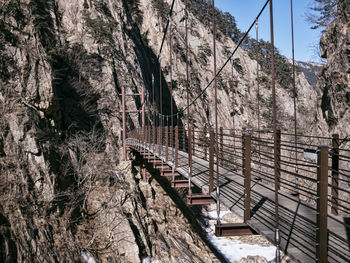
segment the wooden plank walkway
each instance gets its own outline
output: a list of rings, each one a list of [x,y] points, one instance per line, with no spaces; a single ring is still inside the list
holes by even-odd
[[[296,198],[280,190],[279,195],[279,219],[281,239],[281,250],[300,262],[306,263],[311,262],[317,262],[316,257],[316,211],[312,207]],[[275,215],[274,200],[274,188],[264,184],[260,181],[256,181],[252,180],[251,197],[251,219],[248,223],[255,231],[264,236],[274,244]],[[233,212],[242,217],[244,210],[244,179],[241,171],[231,171],[219,166],[220,201]],[[337,217],[329,214],[328,219],[328,262],[350,262],[350,247],[349,243],[350,235],[350,229],[345,229],[344,225],[336,221],[348,220],[341,217]],[[203,190],[203,192],[208,193],[209,177],[209,162],[195,156],[193,156],[193,170],[192,183]],[[188,179],[188,154],[179,150],[177,172]],[[162,154],[157,153],[159,148],[156,144],[155,153],[151,147],[150,152],[165,162],[165,149],[162,150]],[[168,151],[169,155],[167,165],[172,166],[172,148],[169,147]],[[214,190],[212,194],[213,198],[217,198]],[[216,178],[216,172],[214,172],[214,178]]]

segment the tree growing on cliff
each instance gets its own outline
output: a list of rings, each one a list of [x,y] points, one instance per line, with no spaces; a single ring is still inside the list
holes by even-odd
[[[312,25],[311,29],[323,28],[327,26],[334,18],[337,11],[338,0],[315,0],[315,4],[310,8],[311,12],[307,14],[307,17],[309,21]]]

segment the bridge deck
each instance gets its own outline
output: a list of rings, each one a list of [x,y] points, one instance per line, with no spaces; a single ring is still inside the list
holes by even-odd
[[[317,262],[316,257],[316,211],[299,199],[286,193],[281,190],[279,193],[279,226],[281,237],[281,250],[295,259],[303,263],[312,262]],[[261,181],[252,180],[251,195],[251,219],[248,223],[254,230],[264,236],[274,244],[275,214],[274,188]],[[244,210],[244,179],[241,171],[232,171],[219,166],[220,201],[233,212],[242,217]],[[328,262],[350,262],[349,234],[350,230],[345,228],[344,225],[338,222],[346,219],[330,215],[328,216],[328,237],[329,241],[328,250]],[[209,162],[193,155],[193,170],[192,183],[203,190],[202,191],[208,193],[209,177]],[[178,166],[176,170],[183,176],[188,178],[188,154],[182,151],[178,151]],[[147,150],[156,156],[165,161],[164,150],[160,156],[158,152],[158,145],[154,153],[152,148]],[[169,155],[167,164],[172,167],[172,148],[169,147]],[[215,192],[212,193],[213,198],[217,198]],[[214,170],[214,178],[216,178],[216,173]]]

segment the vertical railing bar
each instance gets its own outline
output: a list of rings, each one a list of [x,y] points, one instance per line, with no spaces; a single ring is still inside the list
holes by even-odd
[[[208,141],[207,136],[207,129],[205,125],[204,130],[204,138],[203,136],[204,140],[204,159],[207,160],[207,149],[208,147],[207,143],[208,145],[207,139]]]
[[[220,163],[223,168],[224,161],[223,150],[223,127],[220,127]]]
[[[338,208],[339,196],[338,198],[339,193],[338,189],[339,185],[339,135],[337,134],[333,134],[332,139],[332,186],[331,195],[332,205],[331,210],[332,214],[337,215],[338,215],[339,211]]]
[[[251,135],[246,133],[243,133],[242,142],[243,140],[243,145],[242,149],[243,155],[243,165],[244,187],[244,223],[248,223],[247,222],[250,218],[250,214],[251,192]]]
[[[328,215],[328,146],[319,146],[318,158],[317,177],[317,204],[316,227],[316,262],[323,263],[327,263],[328,245],[328,227],[327,223]]]
[[[276,134],[276,144],[277,152],[276,159],[277,169],[276,173],[277,181],[277,186],[278,190],[280,190],[280,186],[281,178],[280,180],[281,174],[281,140],[281,130],[279,129],[277,129]]]
[[[178,155],[179,139],[178,141],[179,135],[178,126],[176,126],[175,129],[175,169],[177,169],[178,165]]]
[[[215,135],[213,130],[210,131],[210,136],[209,141],[210,139],[209,154],[209,193],[213,192],[214,184],[214,139]]]
[[[168,126],[166,126],[165,129],[165,153],[166,151],[165,155],[165,159],[167,163],[168,161],[168,131],[169,133],[168,128]]]
[[[183,141],[183,151],[186,152],[186,131],[184,126],[183,128],[183,139],[182,137]]]
[[[188,163],[189,165],[188,170],[189,186],[188,184],[189,190],[189,195],[193,194],[192,193],[191,185],[192,169],[192,131],[193,131],[192,129],[188,129]]]
[[[194,157],[195,153],[195,131],[193,127],[192,128],[192,154]]]

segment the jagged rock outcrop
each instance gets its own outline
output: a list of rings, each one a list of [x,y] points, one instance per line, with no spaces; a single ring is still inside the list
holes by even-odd
[[[322,99],[320,102],[320,106],[322,109],[323,117],[327,122],[329,129],[333,132],[338,132],[343,137],[349,136],[350,131],[347,126],[350,120],[350,92],[349,88],[350,84],[350,7],[348,1],[344,0],[340,0],[338,4],[338,10],[334,20],[326,29],[323,35],[320,43],[321,53],[322,57],[327,59],[327,63],[324,68],[319,78],[318,85],[322,91]]]

